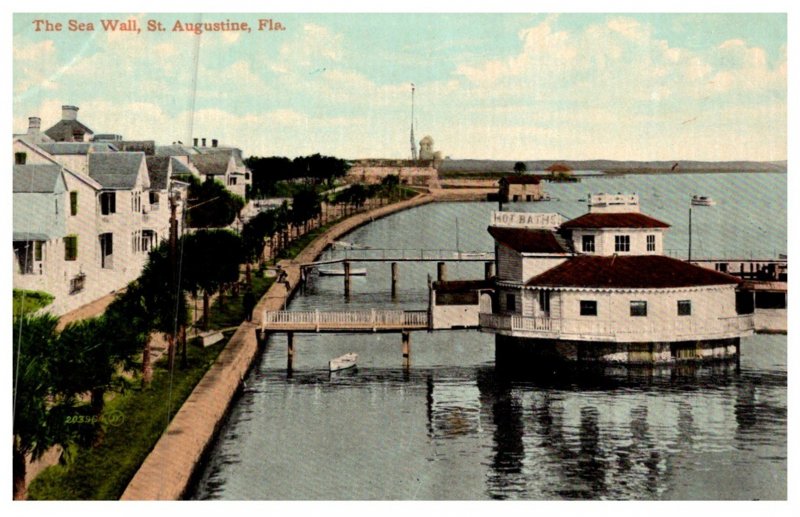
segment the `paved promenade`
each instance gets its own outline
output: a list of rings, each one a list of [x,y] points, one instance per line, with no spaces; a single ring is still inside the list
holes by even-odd
[[[176,500],[185,496],[193,474],[226,414],[228,407],[258,351],[255,330],[261,323],[260,318],[265,310],[280,310],[300,281],[300,263],[312,261],[330,244],[355,228],[395,212],[434,201],[434,195],[422,194],[413,199],[371,210],[351,217],[327,230],[302,251],[295,259],[281,261],[280,265],[286,271],[288,284],[275,283],[260,300],[255,308],[253,322],[243,322],[209,370],[192,392],[129,484],[121,499],[126,500]]]

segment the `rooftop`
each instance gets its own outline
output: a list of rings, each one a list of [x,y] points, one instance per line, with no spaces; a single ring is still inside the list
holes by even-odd
[[[170,170],[170,163],[173,159],[168,156],[146,156],[147,165],[150,181],[150,188],[156,190],[167,190],[167,180]]]
[[[535,175],[513,175],[504,177],[499,181],[504,181],[509,184],[521,184],[525,185],[534,184],[539,184],[541,181],[541,176]]]
[[[119,150],[112,144],[108,142],[54,142],[52,143],[38,143],[38,147],[52,155],[79,155],[88,154],[91,152],[115,152]]]
[[[507,227],[490,226],[487,231],[498,243],[521,253],[569,253],[570,249],[566,242],[561,237],[551,230],[544,230]]]
[[[669,228],[670,225],[654,218],[638,213],[627,212],[629,213],[588,213],[566,222],[561,225],[561,229],[612,228]]]
[[[435,281],[432,286],[434,290],[440,293],[460,293],[486,289],[494,289],[494,282],[491,280],[454,280],[452,281]]]
[[[93,153],[89,154],[89,176],[99,182],[104,188],[113,189],[130,189],[135,187],[142,160],[146,156],[140,152],[118,152],[116,153]]]
[[[190,162],[203,174],[208,175],[223,175],[227,173],[231,154],[222,152],[214,152],[214,153],[191,155],[189,157]]]
[[[604,256],[582,255],[570,259],[559,265],[534,277],[527,282],[526,286],[557,287],[631,288],[672,288],[734,284],[740,284],[741,280],[735,277],[664,256]]]
[[[66,120],[62,119],[54,125],[45,131],[45,134],[56,141],[71,141],[77,135],[81,137],[87,133],[91,135],[94,134],[92,130],[77,120]]]
[[[24,165],[14,165],[13,170],[13,193],[55,193],[61,180],[62,170],[61,166],[53,164],[28,164]]]

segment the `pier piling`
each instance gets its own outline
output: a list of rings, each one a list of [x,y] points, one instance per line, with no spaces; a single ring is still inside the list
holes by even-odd
[[[392,298],[395,298],[397,294],[397,285],[399,278],[398,262],[391,262],[391,294]]]
[[[408,367],[410,362],[410,331],[401,331],[402,341],[402,351],[404,367]]]
[[[343,265],[344,267],[344,293],[345,297],[349,297],[350,295],[351,280],[350,275],[350,270],[351,270],[349,261],[344,261]]]
[[[293,367],[294,349],[294,332],[287,332],[287,370],[291,371]]]

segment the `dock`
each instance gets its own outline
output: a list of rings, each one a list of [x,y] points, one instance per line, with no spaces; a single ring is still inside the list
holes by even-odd
[[[287,332],[287,371],[291,371],[295,354],[294,332],[316,333],[321,332],[401,332],[403,366],[409,368],[411,344],[410,331],[430,330],[428,310],[409,311],[401,310],[370,310],[330,311],[264,311],[261,326],[258,335],[259,344],[265,343],[267,333]]]

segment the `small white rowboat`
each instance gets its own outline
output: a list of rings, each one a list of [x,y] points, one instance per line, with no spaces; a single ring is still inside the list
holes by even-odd
[[[329,369],[331,372],[350,368],[355,367],[358,357],[357,353],[348,353],[336,358],[329,361]]]

